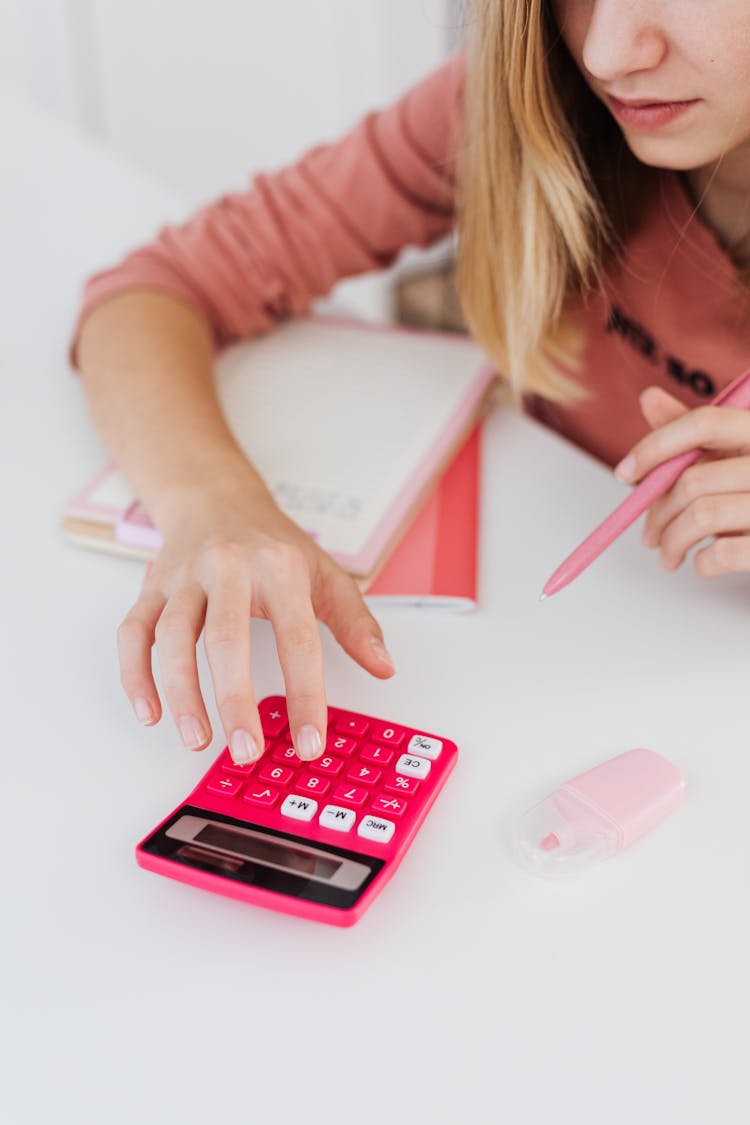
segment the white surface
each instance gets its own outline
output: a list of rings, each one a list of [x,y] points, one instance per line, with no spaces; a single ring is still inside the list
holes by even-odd
[[[371,679],[324,637],[330,702],[456,739],[460,761],[397,874],[361,922],[348,931],[316,925],[215,897],[138,869],[133,845],[190,790],[212,758],[185,752],[167,721],[151,732],[139,728],[119,687],[113,633],[140,585],[140,565],[73,549],[56,532],[64,502],[102,457],[63,354],[80,278],[137,223],[157,220],[170,201],[110,160],[86,152],[18,107],[1,106],[2,381],[4,762],[0,1081],[3,1121],[13,1125],[200,1125],[248,1120],[285,1125],[298,1117],[295,1091],[303,1091],[305,1121],[327,1121],[332,1098],[361,1122],[515,1125],[745,1125],[750,1117],[745,1041],[750,933],[748,905],[748,578],[703,584],[689,572],[667,575],[631,532],[572,587],[541,605],[538,592],[554,566],[623,493],[609,474],[536,426],[509,413],[495,413],[485,429],[480,612],[457,617],[394,610],[381,618],[399,673],[387,684]],[[652,747],[677,763],[688,775],[686,805],[650,836],[598,869],[559,884],[531,878],[513,864],[507,839],[517,817],[565,779],[635,745]],[[259,697],[282,688],[269,628],[256,625],[253,659]],[[342,1006],[368,1018],[341,1021]]]

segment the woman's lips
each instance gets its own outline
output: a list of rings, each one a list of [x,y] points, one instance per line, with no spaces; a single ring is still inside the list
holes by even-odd
[[[654,130],[665,126],[686,112],[697,103],[697,99],[684,101],[660,102],[624,102],[608,94],[607,101],[613,113],[622,124],[633,129]]]

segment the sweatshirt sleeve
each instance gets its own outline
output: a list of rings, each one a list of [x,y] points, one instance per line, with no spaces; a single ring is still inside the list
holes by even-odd
[[[184,225],[163,227],[153,241],[129,253],[122,262],[91,277],[86,284],[71,347],[73,362],[79,328],[92,307],[117,294],[137,290],[157,291],[177,296],[202,311],[211,325],[217,346],[265,331],[283,318],[307,313],[313,299],[326,294],[336,282],[348,276],[387,267],[406,245],[426,246],[448,233],[453,226],[463,78],[463,54],[457,54],[411,89],[390,107],[367,115],[338,141],[313,148],[297,162],[277,172],[256,175],[247,191],[228,194],[200,209]]]

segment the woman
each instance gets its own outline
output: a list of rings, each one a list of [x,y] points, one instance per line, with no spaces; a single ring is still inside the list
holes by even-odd
[[[286,684],[291,734],[300,758],[318,757],[326,738],[326,708],[317,617],[326,623],[347,652],[374,676],[388,677],[394,670],[377,625],[351,579],[277,509],[266,487],[230,437],[211,384],[214,346],[269,329],[282,317],[300,314],[342,277],[389,264],[406,244],[427,245],[457,228],[460,294],[469,327],[532,412],[613,465],[623,480],[634,481],[668,456],[699,445],[711,450],[650,510],[644,536],[668,568],[678,567],[693,544],[710,537],[695,559],[703,576],[750,569],[750,416],[702,405],[749,363],[750,331],[750,3],[722,0],[708,8],[673,0],[476,0],[470,28],[471,46],[386,110],[370,115],[338,143],[319,147],[279,174],[257,177],[249,191],[222,199],[89,282],[74,348],[95,423],[162,533],[164,545],[118,635],[123,685],[142,723],[158,722],[162,710],[151,672],[151,647],[157,645],[166,699],[186,746],[199,750],[211,740],[210,726],[198,681],[194,646],[202,628],[221,720],[235,761],[255,760],[264,742],[250,676],[248,614],[271,619]]]

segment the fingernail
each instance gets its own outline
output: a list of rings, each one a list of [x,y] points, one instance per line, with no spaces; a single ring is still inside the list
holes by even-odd
[[[256,760],[260,757],[256,743],[252,736],[246,731],[242,729],[237,729],[232,735],[229,743],[230,753],[234,762],[241,765]]]
[[[371,645],[380,660],[394,667],[394,662],[383,642],[379,637],[375,636],[371,638]]]
[[[206,740],[205,733],[200,722],[194,716],[183,716],[178,723],[181,736],[185,747],[192,750],[200,748]]]
[[[144,725],[149,725],[153,723],[154,719],[154,712],[150,703],[144,697],[139,697],[134,700],[133,705],[135,714],[139,722]]]
[[[317,729],[311,725],[305,725],[297,732],[296,747],[297,753],[300,758],[304,760],[311,760],[319,757],[323,750],[321,737]]]
[[[636,466],[636,461],[633,455],[629,453],[614,469],[614,475],[620,480],[624,482],[629,482],[635,474]]]

